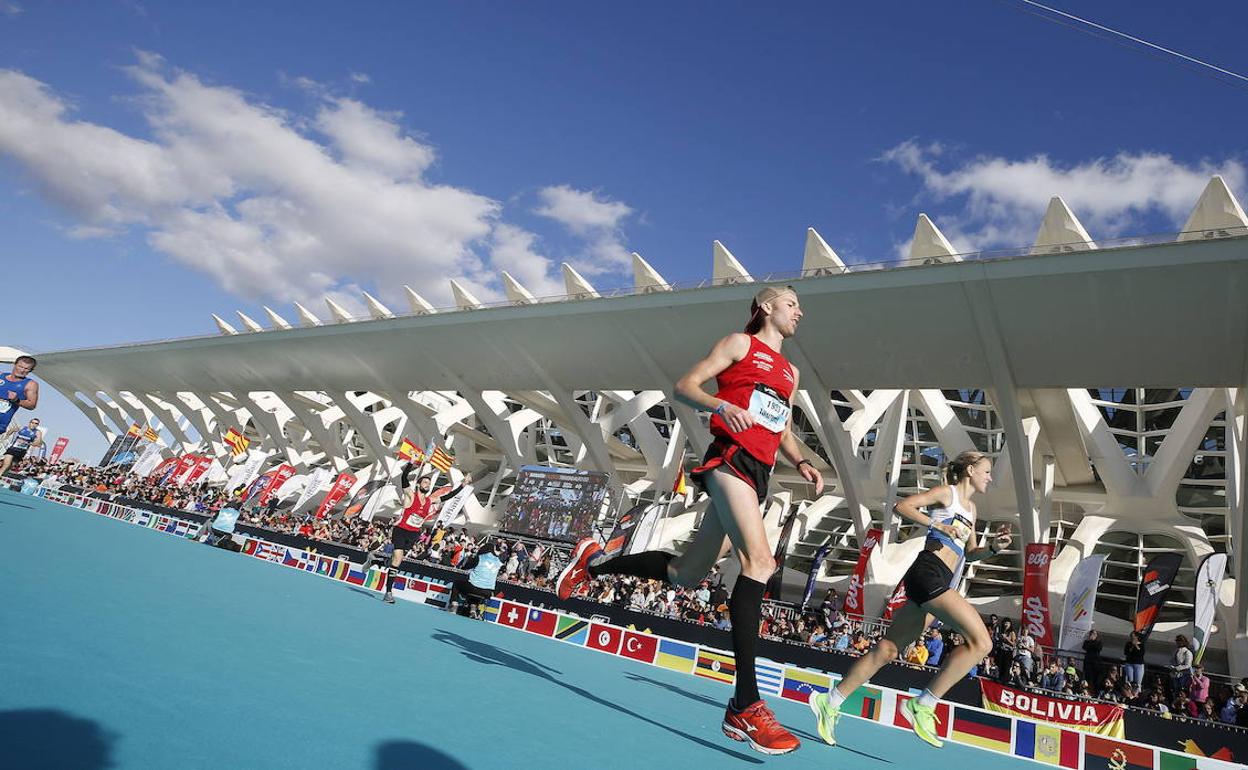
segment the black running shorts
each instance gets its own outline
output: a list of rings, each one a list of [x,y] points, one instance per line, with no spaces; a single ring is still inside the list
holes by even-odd
[[[419,541],[421,533],[417,531],[412,531],[396,526],[392,529],[391,541],[395,549],[407,552],[411,550]]]
[[[952,570],[937,556],[932,551],[922,550],[903,577],[903,582],[908,600],[922,605],[939,596],[949,589],[953,578]]]
[[[756,493],[760,505],[765,501],[772,468],[755,458],[739,445],[722,439],[716,439],[709,448],[701,465],[691,471],[690,478],[705,490],[705,476],[721,466],[753,487]]]
[[[13,457],[13,463],[15,464],[23,459],[27,453],[27,448],[23,448],[9,447],[4,453],[5,455],[9,455]]]

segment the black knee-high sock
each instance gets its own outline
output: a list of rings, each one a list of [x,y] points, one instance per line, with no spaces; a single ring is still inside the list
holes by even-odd
[[[648,551],[637,554],[616,557],[587,567],[588,573],[594,577],[606,574],[623,574],[669,582],[667,568],[674,556],[663,551]]]
[[[734,585],[729,601],[729,608],[735,667],[735,691],[734,704],[737,709],[743,709],[760,700],[756,679],[755,669],[761,613],[761,606],[766,584],[740,574]]]
[[[392,566],[388,568],[388,572],[386,580],[386,592],[391,592],[397,576],[397,567]]]

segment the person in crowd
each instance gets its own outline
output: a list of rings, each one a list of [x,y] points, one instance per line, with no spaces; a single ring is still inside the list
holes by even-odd
[[[1007,675],[1010,671],[1015,659],[1015,654],[1017,646],[1017,637],[1013,625],[1012,620],[1007,618],[1001,621],[994,636],[992,653],[997,668],[1001,675]]]
[[[1020,629],[1016,645],[1015,657],[1022,667],[1026,675],[1031,678],[1035,669],[1035,639],[1031,634],[1030,629],[1025,626]]]
[[[1202,664],[1194,664],[1192,667],[1192,674],[1188,684],[1188,696],[1196,705],[1198,709],[1209,699],[1210,682],[1209,678],[1206,674]]]
[[[1173,684],[1176,690],[1186,692],[1190,681],[1194,656],[1188,638],[1182,634],[1178,634],[1175,639],[1175,648],[1172,654],[1170,669],[1171,669]]]
[[[453,583],[452,594],[448,606],[451,611],[458,611],[461,597],[467,597],[475,600],[469,612],[474,617],[481,617],[481,604],[489,600],[496,588],[498,574],[503,564],[498,554],[505,547],[501,539],[496,539],[479,553],[471,555],[461,566],[468,571],[466,575]]]
[[[910,644],[903,656],[903,658],[906,662],[921,666],[926,665],[928,661],[928,651],[921,639]]]
[[[928,651],[926,665],[934,667],[939,667],[943,656],[945,647],[941,630],[937,628],[930,629],[928,638],[925,645]]]
[[[1090,629],[1081,645],[1084,652],[1084,676],[1090,682],[1097,682],[1101,680],[1101,673],[1102,669],[1101,656],[1103,649],[1103,644],[1096,629]]]
[[[9,428],[0,439],[0,443],[7,444],[4,452],[0,459],[0,476],[5,475],[14,463],[21,462],[30,450],[37,449],[43,445],[43,434],[40,428],[40,418],[32,418],[25,427],[18,428],[15,424]]]
[[[1059,666],[1058,661],[1052,661],[1041,676],[1039,684],[1041,688],[1049,691],[1058,692],[1062,691],[1066,682],[1065,672]]]
[[[1138,632],[1133,631],[1124,644],[1124,649],[1123,653],[1124,661],[1123,667],[1125,680],[1138,688],[1142,684],[1144,671],[1144,637]]]
[[[959,454],[945,469],[945,484],[902,500],[893,507],[903,518],[927,528],[926,544],[903,578],[908,601],[896,613],[886,634],[866,656],[862,656],[830,692],[813,695],[808,704],[816,715],[819,735],[835,746],[835,728],[843,701],[897,655],[898,650],[930,626],[933,617],[962,634],[968,642],[945,659],[944,666],[920,695],[902,706],[919,738],[936,747],[943,745],[937,733],[935,709],[938,700],[991,650],[992,641],[986,626],[965,597],[950,588],[959,584],[964,563],[996,554],[1012,542],[1007,524],[998,529],[987,545],[974,546],[976,509],[971,497],[985,492],[992,478],[992,459],[979,452],[970,451]],[[919,510],[928,507],[928,515]]]
[[[602,549],[591,539],[582,541],[559,581],[559,596],[566,599],[580,583],[600,574],[630,574],[684,586],[697,585],[730,545],[741,563],[741,572],[729,598],[732,644],[736,667],[735,690],[720,727],[726,735],[766,754],[784,754],[799,748],[801,742],[779,723],[758,692],[754,666],[765,585],[776,569],[761,510],[777,454],[782,452],[819,496],[823,486],[822,476],[804,456],[802,446],[792,433],[790,399],[799,386],[799,373],[780,352],[783,342],[796,332],[802,313],[795,289],[770,285],[756,294],[745,330],[725,337],[675,385],[676,397],[682,404],[711,412],[710,430],[715,439],[702,463],[690,475],[713,499],[692,542],[679,558],[658,550],[592,562]],[[701,385],[715,377],[718,393],[708,394]]]

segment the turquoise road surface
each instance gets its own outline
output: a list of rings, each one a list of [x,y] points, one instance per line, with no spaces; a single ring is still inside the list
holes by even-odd
[[[93,770],[100,768],[367,768],[373,770],[582,766],[594,768],[772,766],[794,768],[877,770],[934,766],[973,770],[1037,765],[955,745],[933,750],[908,733],[846,718],[840,726],[841,747],[829,747],[816,738],[812,716],[803,705],[772,699],[778,717],[804,741],[797,753],[769,759],[722,736],[719,726],[729,687],[405,602],[386,606],[371,592],[35,498],[0,490],[0,767]]]

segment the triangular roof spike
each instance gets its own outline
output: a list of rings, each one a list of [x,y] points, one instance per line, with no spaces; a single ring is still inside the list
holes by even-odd
[[[571,298],[595,298],[600,296],[591,284],[574,268],[567,263],[562,263],[561,268],[567,293]]]
[[[461,310],[474,309],[478,309],[482,307],[482,303],[470,292],[462,285],[454,279],[450,279],[450,283],[457,307]]]
[[[802,270],[803,274],[811,273],[820,274],[826,272],[839,273],[847,271],[846,266],[836,253],[817,232],[814,228],[807,228]]]
[[[245,329],[250,332],[258,332],[264,330],[262,326],[257,322],[249,317],[241,311],[235,311]]]
[[[288,329],[292,328],[291,324],[273,310],[267,306],[263,306],[269,320],[271,328],[278,329]]]
[[[236,329],[222,318],[215,314],[211,315],[220,333],[226,335],[233,335],[239,333]]]
[[[327,295],[324,300],[329,311],[332,319],[335,323],[342,323],[351,322],[353,319],[348,311]]]
[[[670,291],[671,287],[657,271],[643,258],[638,253],[632,252],[632,259],[634,282],[634,289],[641,292]]]
[[[367,306],[371,316],[375,319],[394,318],[394,313],[387,308],[384,304],[367,292],[362,292]]]
[[[301,326],[318,326],[322,325],[321,320],[299,302],[294,302],[300,321]]]
[[[1033,251],[1044,253],[1054,253],[1089,250],[1097,248],[1086,230],[1062,198],[1055,195],[1050,201],[1033,246]]]
[[[1210,179],[1178,238],[1179,241],[1197,240],[1209,237],[1224,237],[1234,230],[1248,226],[1248,220],[1243,209],[1220,175],[1215,175]]]
[[[505,291],[509,301],[516,305],[532,304],[536,302],[536,298],[528,290],[506,271],[502,271],[501,274],[504,283]]]
[[[909,261],[920,261],[926,264],[961,260],[948,240],[925,213],[920,213],[916,224],[909,255]]]
[[[741,264],[720,241],[714,240],[712,249],[713,265],[712,277],[713,283],[730,283],[750,282],[754,280]]]
[[[436,308],[417,293],[410,286],[404,285],[404,289],[407,295],[410,307],[415,314],[431,314],[437,312]]]

